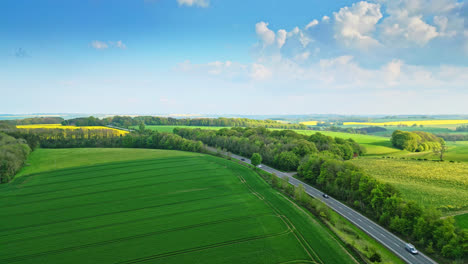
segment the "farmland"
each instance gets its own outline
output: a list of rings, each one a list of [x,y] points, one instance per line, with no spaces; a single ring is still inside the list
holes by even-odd
[[[30,158],[30,166],[12,183],[0,186],[1,212],[0,242],[2,246],[1,263],[184,263],[278,263],[282,262],[319,263],[355,263],[335,238],[311,215],[271,188],[252,171],[233,162],[206,155],[176,151],[142,150],[126,153],[127,149],[115,149],[113,154],[101,149],[64,150],[42,149]],[[131,160],[115,162],[114,157],[133,156]]]
[[[20,129],[30,130],[37,129],[57,129],[72,130],[76,130],[80,129],[84,131],[85,132],[89,130],[109,130],[119,135],[124,135],[128,133],[127,131],[101,126],[84,126],[80,127],[76,126],[64,126],[60,124],[37,124],[33,125],[18,125],[17,128]]]
[[[408,126],[417,125],[440,127],[443,127],[447,125],[455,125],[468,124],[468,120],[416,120],[412,121],[402,121],[380,122],[344,122],[343,125],[346,126],[362,125],[369,126],[393,126],[404,125]]]
[[[358,165],[371,175],[381,181],[389,183],[396,187],[405,198],[415,201],[425,206],[439,208],[448,211],[453,211],[466,210],[468,207],[468,177],[468,163],[457,163],[388,159],[381,159],[361,158],[351,161],[355,164]]]

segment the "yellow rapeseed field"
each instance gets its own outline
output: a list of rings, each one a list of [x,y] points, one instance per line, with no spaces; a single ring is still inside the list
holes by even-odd
[[[33,125],[17,125],[16,127],[19,129],[81,129],[85,131],[90,130],[96,130],[100,129],[105,130],[111,130],[115,131],[119,133],[119,135],[124,135],[130,132],[102,126],[84,126],[80,127],[76,126],[64,126],[60,124],[35,124]]]
[[[304,122],[302,122],[300,123],[308,126],[313,126],[317,125],[317,121],[308,121]]]
[[[410,126],[415,125],[413,124],[420,125],[428,126],[435,125],[451,125],[464,124],[468,124],[468,120],[418,120],[416,121],[403,121],[381,122],[344,122],[343,125],[357,125],[378,126],[382,126],[386,125],[391,126],[405,125]]]

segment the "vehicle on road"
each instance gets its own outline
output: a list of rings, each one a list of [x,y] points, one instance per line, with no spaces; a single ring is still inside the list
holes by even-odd
[[[261,168],[262,168],[262,165],[259,165],[256,167]]]
[[[418,254],[418,252],[412,244],[408,243],[405,245],[405,249],[409,252],[414,255]]]
[[[328,195],[324,193],[324,194],[321,195],[325,198],[329,198],[329,196]]]
[[[244,157],[243,159],[242,157],[241,161],[245,161]]]

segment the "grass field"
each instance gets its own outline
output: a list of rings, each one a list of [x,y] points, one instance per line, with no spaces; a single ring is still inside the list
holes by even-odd
[[[120,135],[124,135],[128,133],[130,133],[126,131],[117,129],[101,126],[80,126],[82,127],[74,126],[64,126],[60,124],[36,124],[32,125],[21,125],[15,126],[19,129],[66,129],[73,129],[71,130],[81,129],[85,131],[90,130],[99,130],[97,129],[106,130],[110,130],[114,131]]]
[[[458,226],[461,228],[468,229],[468,213],[464,213],[466,214],[457,215],[454,217]]]
[[[422,205],[439,208],[444,210],[457,211],[466,210],[468,207],[468,163],[458,163],[423,161],[419,161],[392,159],[382,159],[361,158],[351,161],[355,164],[362,168],[369,174],[384,182],[390,183],[398,189],[405,198],[416,201]]]
[[[390,138],[377,136],[357,134],[346,133],[340,132],[324,131],[302,130],[294,130],[298,133],[306,135],[311,135],[319,132],[325,135],[333,137],[337,137],[346,139],[351,138],[360,144],[366,147],[367,153],[366,155],[386,155],[401,152],[401,150],[395,148],[391,145]]]
[[[29,160],[30,167],[11,183],[0,186],[0,243],[2,247],[0,263],[336,263],[356,263],[336,239],[311,215],[271,188],[251,170],[233,162],[212,156],[176,151],[150,151],[146,154],[117,149],[106,157],[106,150],[95,149],[74,151],[49,149],[40,151]],[[110,162],[114,157],[131,156],[133,160]],[[55,157],[66,156],[57,160],[57,168],[63,168],[55,170]],[[48,159],[45,165],[38,165]],[[81,166],[94,163],[99,165]]]

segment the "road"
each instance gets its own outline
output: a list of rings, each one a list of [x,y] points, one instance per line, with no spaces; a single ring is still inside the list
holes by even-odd
[[[390,250],[406,262],[413,264],[435,264],[436,262],[427,256],[421,253],[417,255],[413,255],[405,250],[405,246],[406,242],[402,240],[393,234],[366,217],[340,202],[331,197],[327,198],[322,197],[323,192],[293,177],[294,173],[284,173],[268,166],[262,164],[260,169],[270,173],[273,173],[282,178],[289,178],[289,183],[295,186],[302,184],[309,195],[320,200],[328,206],[365,232]],[[228,154],[233,158],[241,161],[250,164],[250,159],[233,154]],[[211,147],[206,147],[208,150],[216,152],[217,150]],[[227,155],[227,152],[222,154]]]

